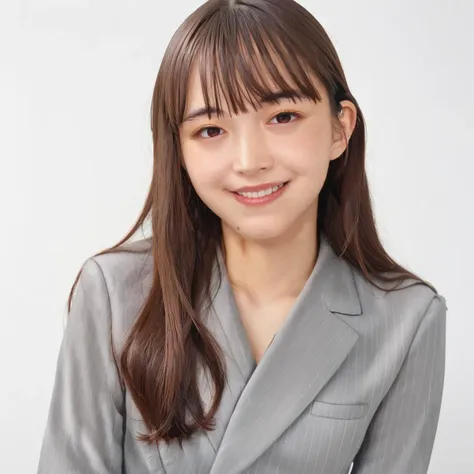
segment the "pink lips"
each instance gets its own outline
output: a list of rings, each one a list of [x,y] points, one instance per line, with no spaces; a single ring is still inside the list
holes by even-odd
[[[271,182],[269,183],[265,183],[255,186],[248,186],[239,188],[234,190],[233,192],[257,192],[278,186],[282,184],[282,182]]]
[[[233,192],[235,199],[239,202],[243,204],[250,205],[260,205],[268,203],[274,201],[284,193],[290,183],[288,182],[281,187],[276,191],[270,194],[259,197],[248,197],[241,195],[236,192]],[[239,192],[257,192],[263,190],[268,189],[272,187],[277,186],[282,183],[271,183],[267,184],[254,187],[239,188]]]

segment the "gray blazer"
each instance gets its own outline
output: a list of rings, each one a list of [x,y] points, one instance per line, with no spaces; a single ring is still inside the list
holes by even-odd
[[[177,442],[152,446],[136,441],[135,436],[146,429],[128,391],[121,388],[110,350],[109,326],[115,343],[119,349],[150,287],[152,265],[150,255],[125,253],[104,255],[87,260],[74,298],[59,355],[53,393],[38,468],[38,474],[240,474],[348,474],[352,468],[352,474],[426,474],[429,465],[441,405],[445,366],[446,299],[423,284],[404,284],[402,291],[386,292],[376,289],[335,253],[323,237],[317,262],[301,294],[258,365],[252,357],[249,342],[238,314],[220,252],[217,261],[223,272],[223,280],[210,311],[205,316],[206,323],[225,351],[228,381],[216,419],[215,431],[199,433],[180,447]],[[199,384],[206,411],[212,394],[206,377],[200,372]],[[147,246],[150,240],[142,240],[129,245]]]

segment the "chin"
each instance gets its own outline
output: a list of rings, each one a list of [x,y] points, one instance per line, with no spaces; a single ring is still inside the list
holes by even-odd
[[[259,242],[269,242],[276,241],[283,237],[288,231],[288,224],[281,221],[277,222],[274,221],[270,222],[264,219],[261,219],[257,222],[253,222],[251,219],[246,222],[235,223],[237,222],[226,223],[226,227],[232,230],[236,235],[245,240]]]

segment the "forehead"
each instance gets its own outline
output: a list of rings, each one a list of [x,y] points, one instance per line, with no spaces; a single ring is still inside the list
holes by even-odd
[[[232,108],[229,102],[229,96],[234,97],[248,105],[261,105],[261,98],[271,93],[282,91],[281,83],[285,85],[284,89],[299,92],[301,96],[307,96],[314,99],[314,95],[318,96],[318,91],[320,96],[318,100],[325,100],[326,90],[319,78],[313,73],[308,73],[309,80],[316,93],[304,93],[282,60],[274,54],[271,59],[271,66],[258,56],[250,58],[242,58],[252,62],[252,80],[239,74],[237,67],[233,70],[226,69],[226,77],[231,77],[233,81],[227,81],[223,88],[221,81],[213,81],[215,74],[206,74],[206,70],[202,65],[202,61],[195,60],[190,70],[186,94],[186,113],[206,106],[206,94],[208,94],[209,105],[231,113]],[[280,76],[281,80],[275,81],[275,75]],[[203,82],[203,70],[205,78]]]

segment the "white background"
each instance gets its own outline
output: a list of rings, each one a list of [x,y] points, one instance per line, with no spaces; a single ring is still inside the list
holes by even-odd
[[[134,223],[148,190],[152,159],[150,120],[151,95],[161,57],[173,31],[201,1],[115,0],[20,0],[0,3],[0,319],[0,473],[35,473],[52,388],[57,354],[62,336],[67,294],[80,267],[88,256],[117,242]],[[474,312],[472,303],[473,281],[474,204],[473,163],[474,54],[473,3],[467,0],[361,0],[301,1],[326,28],[340,55],[351,88],[366,117],[368,130],[367,167],[379,228],[388,250],[403,264],[434,284],[448,302],[446,377],[442,410],[429,474],[474,473],[473,443],[474,435]]]

